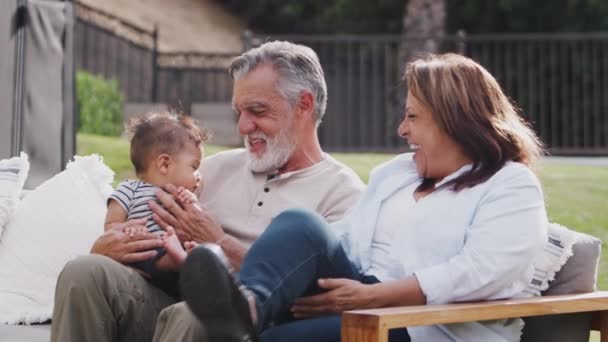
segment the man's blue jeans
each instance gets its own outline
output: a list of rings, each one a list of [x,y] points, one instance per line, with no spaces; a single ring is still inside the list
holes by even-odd
[[[350,261],[335,235],[325,220],[313,212],[293,208],[282,213],[275,218],[266,230],[251,247],[244,259],[239,276],[240,281],[257,296],[258,322],[263,331],[262,338],[263,342],[278,341],[340,341],[340,316],[333,316],[304,320],[294,320],[290,312],[290,308],[296,298],[321,292],[317,285],[317,278],[347,278],[371,284],[379,281],[375,277],[362,274]],[[406,329],[401,329],[396,333],[401,336],[394,341],[409,341]]]

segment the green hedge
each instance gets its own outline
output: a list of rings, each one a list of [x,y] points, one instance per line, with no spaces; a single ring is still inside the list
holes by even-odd
[[[76,75],[77,89],[77,101],[79,113],[78,122],[78,128],[80,132],[87,133],[110,136],[117,136],[121,134],[123,130],[123,118],[122,114],[123,108],[124,98],[119,89],[117,80],[108,80],[85,71],[79,70]]]

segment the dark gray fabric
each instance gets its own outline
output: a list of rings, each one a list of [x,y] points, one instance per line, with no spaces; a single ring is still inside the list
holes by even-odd
[[[0,13],[0,123],[0,159],[4,159],[12,156],[12,141],[13,135],[12,128],[15,64],[15,45],[14,22],[17,6],[17,0],[6,0],[2,2]]]
[[[75,115],[76,111],[75,85],[74,52],[74,27],[75,23],[74,8],[71,2],[65,2],[65,17],[64,44],[63,77],[63,84],[62,88],[63,92],[63,119],[62,134],[63,138],[62,155],[62,159],[61,164],[63,168],[70,159],[72,159],[76,152],[76,119]]]
[[[601,241],[594,237],[581,233],[576,233],[577,237],[573,247],[573,254],[564,265],[543,295],[553,295],[581,293],[595,291],[597,280],[598,265],[601,253]],[[526,342],[588,342],[592,315],[588,313],[576,313],[574,314],[552,315],[524,318],[525,324],[521,341]]]
[[[65,10],[72,5],[66,2],[62,2],[42,0],[30,0],[27,5],[28,11],[28,19],[26,32],[25,85],[25,91],[23,121],[23,149],[29,154],[31,166],[26,188],[33,188],[63,169],[64,153],[62,149],[65,144],[64,133],[73,134],[64,130],[64,102],[67,96],[64,92],[64,64],[66,60],[66,53],[64,49],[67,41],[71,36],[66,30],[66,23],[73,19],[66,16],[73,14],[70,10]]]

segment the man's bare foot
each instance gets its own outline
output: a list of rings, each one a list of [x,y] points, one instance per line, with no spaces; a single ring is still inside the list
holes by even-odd
[[[164,235],[162,239],[164,244],[163,246],[167,253],[175,262],[179,267],[183,264],[187,256],[187,254],[177,236],[174,229],[170,225],[166,229],[167,234]]]

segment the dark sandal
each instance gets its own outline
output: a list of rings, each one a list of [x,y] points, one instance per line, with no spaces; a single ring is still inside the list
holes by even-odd
[[[206,246],[202,245],[191,251],[184,264],[180,273],[180,281],[181,293],[188,306],[204,325],[210,342],[258,342],[259,338],[251,317],[248,299],[241,290],[238,282],[229,270],[229,265],[219,246],[213,245]]]

